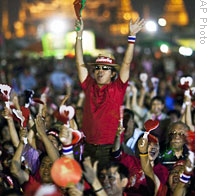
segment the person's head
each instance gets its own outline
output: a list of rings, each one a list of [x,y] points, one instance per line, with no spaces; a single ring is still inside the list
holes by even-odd
[[[123,191],[127,185],[128,181],[129,171],[127,167],[122,164],[118,162],[110,162],[108,165],[99,170],[99,172],[98,177],[107,195],[111,196],[115,196],[122,195]]]
[[[152,98],[150,104],[150,111],[156,115],[157,116],[161,114],[162,113],[165,106],[164,100],[163,98],[159,96],[156,96]]]
[[[116,64],[114,56],[111,54],[99,54],[99,55],[96,60],[95,63],[87,63],[93,67],[93,71],[94,77],[96,81],[99,86],[104,86],[102,85],[108,84],[115,79],[117,72],[117,68],[118,70],[119,66],[120,65]]]
[[[131,137],[132,137],[134,131],[135,125],[134,116],[134,112],[132,110],[125,108],[123,114],[124,112],[123,119],[123,127],[125,128],[124,135],[125,139],[127,139]]]
[[[150,161],[154,161],[158,158],[160,150],[160,147],[158,138],[150,133],[148,136],[148,157]],[[135,152],[136,157],[139,157],[139,152],[140,154],[138,147],[138,141],[136,144],[136,154]],[[141,135],[138,140],[144,136],[142,135]]]
[[[182,149],[184,144],[186,144],[186,137],[187,131],[191,130],[190,129],[188,125],[180,121],[176,121],[178,122],[171,123],[168,128],[168,138],[170,143],[170,147],[176,151],[176,150],[180,150]]]
[[[149,134],[148,137],[148,156],[150,161],[155,161],[159,154],[160,148],[159,141],[157,137],[156,137],[151,134]]]
[[[42,156],[41,154],[40,161],[39,173],[40,175],[42,184],[43,183],[52,183],[53,181],[51,177],[51,168],[53,164],[53,163],[50,158],[50,157],[45,154],[43,154]]]
[[[50,141],[52,142],[56,149],[61,150],[62,144],[59,139],[59,131],[55,128],[50,128],[46,133]]]
[[[179,160],[181,161],[178,161],[174,164],[172,169],[169,174],[168,180],[168,184],[171,191],[172,192],[173,192],[179,181],[180,177],[181,174],[183,173],[185,165],[185,161],[183,160]]]
[[[171,109],[173,110],[169,110],[167,113],[167,114],[169,117],[171,122],[175,122],[179,120],[181,115],[180,111],[176,109]]]

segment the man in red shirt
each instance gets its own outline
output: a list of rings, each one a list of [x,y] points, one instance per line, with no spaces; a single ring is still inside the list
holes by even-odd
[[[85,93],[85,98],[83,114],[83,123],[81,129],[85,133],[86,139],[84,149],[84,157],[90,156],[92,161],[99,160],[99,162],[108,163],[110,159],[110,150],[111,150],[117,128],[119,123],[120,115],[120,107],[123,103],[124,97],[128,82],[130,71],[130,64],[133,57],[134,45],[137,33],[143,28],[144,20],[139,18],[135,21],[130,21],[129,28],[130,35],[128,37],[128,45],[121,67],[116,63],[113,54],[102,54],[98,56],[95,63],[88,63],[93,69],[93,76],[87,71],[89,70],[85,65],[83,58],[82,41],[83,26],[84,28],[82,17],[81,19],[76,21],[75,25],[77,32],[75,51],[76,57],[76,63],[80,84]],[[117,74],[118,70],[120,74]]]

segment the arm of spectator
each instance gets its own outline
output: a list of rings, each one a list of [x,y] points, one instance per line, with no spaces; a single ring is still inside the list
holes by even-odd
[[[128,45],[123,60],[119,73],[119,75],[121,79],[124,83],[129,79],[130,71],[130,64],[133,58],[134,46],[135,40],[132,42],[128,41]],[[140,21],[140,17],[134,21],[130,20],[129,25],[129,36],[131,36],[135,39],[136,39],[135,37],[137,33],[139,33],[142,29],[144,25],[144,19],[141,19]]]
[[[190,151],[190,152],[186,161],[185,166],[184,172],[180,175],[180,179],[174,190],[173,195],[174,196],[184,196],[186,195],[188,190],[187,190],[190,183],[191,175],[193,174],[194,164],[195,159],[194,158],[194,153]]]
[[[82,107],[84,102],[85,96],[84,92],[82,90],[79,94],[79,98],[76,105],[78,107]]]
[[[121,134],[124,132],[125,128],[121,125],[120,126],[120,122],[116,133],[116,134],[113,147],[112,150],[112,152],[116,152],[116,151],[120,150],[121,142],[120,143],[121,138]]]
[[[7,121],[10,135],[11,136],[11,140],[13,144],[15,147],[16,149],[19,143],[19,138],[15,125],[12,115],[12,113],[10,109],[6,107],[4,107],[4,110],[2,114],[3,116]]]
[[[91,185],[94,190],[95,194],[98,196],[107,196],[107,195],[104,189],[103,188],[103,187],[98,178],[97,173],[97,169],[98,161],[95,161],[93,165],[91,162],[91,158],[89,157],[85,157],[84,162],[83,160],[83,165],[84,169],[83,173],[85,177],[85,178],[90,185]]]
[[[129,109],[131,109],[131,103],[130,99],[131,95],[131,88],[129,84],[126,89],[125,98],[124,102],[125,100],[125,107]]]
[[[143,170],[146,176],[147,176],[154,182],[155,186],[155,195],[157,194],[159,186],[160,186],[160,181],[158,177],[154,174],[153,167],[151,165],[148,155],[148,139],[146,138],[141,137],[138,141],[138,147],[140,154],[140,159],[142,167]]]
[[[62,143],[62,150],[63,156],[69,157],[70,158],[74,158],[73,150],[72,139],[73,135],[72,137],[72,129],[67,127],[64,124],[61,128],[61,129],[59,133],[59,138]]]
[[[13,175],[15,176],[20,184],[22,184],[27,181],[29,180],[29,172],[28,174],[27,170],[23,170],[21,166],[21,157],[24,147],[24,138],[26,138],[28,133],[27,128],[25,128],[21,127],[20,134],[20,141],[18,145],[14,155],[11,162],[10,170],[12,174]]]
[[[12,99],[12,101],[14,105],[17,110],[22,110],[20,108],[18,96],[16,95],[14,95]]]
[[[80,82],[83,82],[86,78],[88,74],[88,71],[85,65],[83,58],[83,53],[82,38],[83,30],[84,26],[82,18],[79,19],[81,20],[76,20],[75,25],[75,29],[80,29],[75,32],[77,33],[76,40],[75,49],[76,61],[76,65],[78,73],[78,75]]]
[[[137,88],[134,83],[131,85],[132,98],[131,99],[131,109],[133,109],[134,110],[137,105],[137,92],[138,92]]]
[[[181,121],[185,123],[189,126],[191,131],[194,131],[195,129],[194,124],[193,126],[192,116],[191,109],[192,111],[192,106],[191,97],[189,95],[185,95],[184,97],[184,101],[183,106],[182,105],[184,111],[182,112],[181,117]]]
[[[41,114],[37,114],[35,121],[36,129],[40,138],[42,141],[44,145],[48,155],[51,159],[53,161],[57,160],[60,157],[58,149],[55,148],[53,144],[49,139],[47,135],[45,130],[46,130],[43,118],[42,118]]]
[[[141,108],[145,107],[144,106],[144,102],[146,94],[146,89],[142,86],[141,85],[140,91],[140,95],[138,101],[138,106]]]

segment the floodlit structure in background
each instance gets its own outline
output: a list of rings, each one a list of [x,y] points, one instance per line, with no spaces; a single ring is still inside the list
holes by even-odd
[[[185,26],[188,25],[189,21],[188,15],[184,4],[184,0],[166,0],[166,2],[164,8],[164,13],[162,17],[163,18],[166,20],[167,24],[165,27],[166,32],[171,30],[173,25],[181,26]]]
[[[85,29],[90,30],[95,33],[94,38],[94,42],[95,46],[101,49],[105,48],[106,42],[111,43],[110,45],[123,45],[127,44],[127,40],[123,39],[128,33],[128,23],[130,19],[136,19],[139,15],[147,21],[145,27],[142,31],[142,38],[154,35],[158,40],[158,36],[163,32],[170,33],[174,26],[181,27],[188,25],[188,17],[183,0],[167,0],[164,8],[164,12],[161,18],[151,21],[152,16],[149,10],[149,4],[143,5],[143,13],[136,12],[132,6],[131,0],[104,0],[99,2],[98,0],[86,1],[85,9],[82,12],[82,16],[85,23]],[[59,57],[62,50],[63,52],[72,51],[73,46],[70,38],[74,29],[74,25],[76,17],[73,4],[74,0],[52,0],[44,1],[36,0],[30,1],[24,0],[20,0],[21,4],[17,20],[14,24],[9,24],[8,5],[8,0],[2,0],[2,33],[0,37],[1,42],[1,36],[6,39],[23,40],[23,44],[29,43],[25,48],[32,48],[29,44],[37,46],[36,42],[44,41],[43,46],[38,46],[48,50],[43,53],[46,55],[52,54],[52,47],[59,49]],[[191,41],[195,36],[190,37],[190,41],[187,42],[186,37],[180,37],[176,33],[177,40],[181,46],[183,43],[185,47],[194,48]],[[97,50],[95,47],[91,55],[94,55]],[[96,45],[95,40],[97,39],[101,40]],[[53,43],[50,48],[48,43]],[[88,39],[92,41],[92,36]],[[103,36],[105,35],[111,35],[109,36]]]

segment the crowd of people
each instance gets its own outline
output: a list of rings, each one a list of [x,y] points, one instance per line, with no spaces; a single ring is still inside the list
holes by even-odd
[[[177,54],[164,55],[160,56],[152,53],[136,54],[135,47],[136,38],[144,27],[144,19],[138,18],[128,24],[129,31],[127,48],[123,54],[99,54],[96,59],[83,55],[82,43],[84,26],[83,19],[79,18],[75,23],[76,38],[75,49],[75,57],[66,57],[62,60],[50,59],[32,59],[25,57],[21,59],[7,59],[6,64],[1,64],[0,81],[0,107],[1,113],[0,124],[1,128],[0,135],[0,196],[42,196],[46,195],[57,196],[119,196],[123,195],[132,196],[178,196],[182,195],[191,196],[195,195],[195,117],[194,60]],[[69,182],[67,186],[59,186],[52,177],[52,168],[55,162],[62,157],[66,157],[77,162],[81,166],[82,172],[80,180],[76,183]]]

